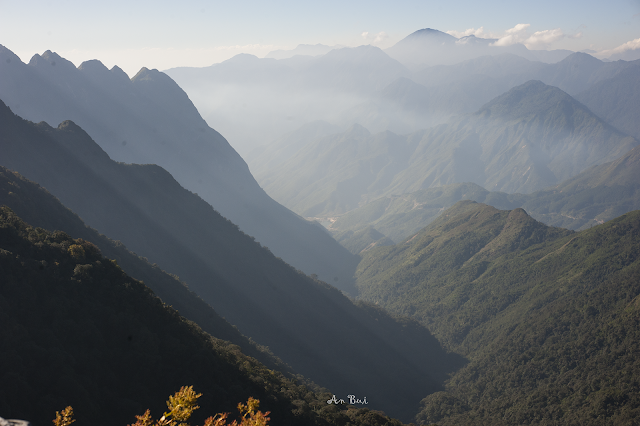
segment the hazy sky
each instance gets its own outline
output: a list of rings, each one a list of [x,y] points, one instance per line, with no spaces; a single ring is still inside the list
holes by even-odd
[[[27,62],[33,54],[51,50],[79,65],[84,60],[99,59],[109,67],[117,64],[132,76],[142,67],[165,69],[177,66],[205,66],[222,61],[240,52],[251,53],[261,57],[274,49],[290,49],[301,43],[354,46],[364,44],[375,44],[382,48],[388,47],[418,29],[432,28],[458,35],[472,33],[485,37],[502,38],[503,43],[523,42],[532,48],[583,50],[588,49],[599,51],[640,47],[640,0],[597,0],[478,1],[386,0],[323,1],[285,0],[258,1],[252,0],[216,1],[192,0],[175,1],[155,0],[151,1],[115,0],[95,2],[90,0],[0,0],[0,42]]]

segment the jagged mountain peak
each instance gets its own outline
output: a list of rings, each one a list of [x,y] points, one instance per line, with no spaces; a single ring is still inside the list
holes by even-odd
[[[34,66],[41,70],[56,70],[75,71],[76,69],[75,65],[72,62],[65,59],[56,53],[49,50],[46,50],[42,55],[36,54],[30,59],[29,65]]]
[[[111,68],[110,72],[119,77],[123,77],[127,79],[128,80],[130,80],[128,74],[119,67],[120,66],[115,65]]]
[[[123,70],[116,66],[115,66],[110,70],[100,61],[95,59],[83,62],[78,68],[78,70],[87,77],[95,82],[103,82],[130,83],[130,80],[128,76]]]

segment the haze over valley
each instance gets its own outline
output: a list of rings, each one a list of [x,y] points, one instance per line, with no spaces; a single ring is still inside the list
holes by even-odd
[[[240,13],[235,4],[212,13],[211,5],[189,3],[190,11],[162,4],[151,12],[131,4],[132,20],[101,12],[127,28],[108,42],[98,36],[103,20],[90,30],[84,22],[43,7],[63,23],[78,22],[95,48],[67,32],[67,27],[49,31],[51,45],[24,57],[42,37],[16,39],[23,31],[5,18],[0,50],[0,418],[47,424],[69,405],[79,425],[146,424],[166,409],[163,400],[184,386],[194,386],[201,409],[183,424],[201,424],[209,414],[235,412],[237,405],[255,397],[273,425],[626,425],[640,423],[640,158],[640,43],[636,33],[640,10],[625,17],[596,6],[579,14],[558,5],[558,20],[542,20],[533,6],[521,6],[541,23],[504,24],[517,16],[506,10],[494,16],[472,4],[462,15],[486,19],[486,28],[463,18],[454,28],[451,5],[424,21],[429,3],[408,5],[402,15],[377,3],[358,12],[370,29],[351,36],[343,17],[357,11],[347,4],[339,14],[314,7],[304,33],[270,8],[254,4],[234,28],[221,18]],[[260,29],[259,43],[226,45],[205,41],[204,34],[245,39]],[[163,421],[178,426],[171,399]],[[264,23],[292,32],[286,42]],[[139,44],[153,34],[161,49]],[[5,5],[5,16],[16,16],[22,7]],[[332,37],[320,22],[323,17],[335,27]],[[49,28],[37,13],[33,22]]]

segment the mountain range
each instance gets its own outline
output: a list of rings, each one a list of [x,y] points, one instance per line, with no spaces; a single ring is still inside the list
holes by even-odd
[[[462,201],[447,210],[428,226],[398,245],[374,248],[364,253],[358,272],[358,289],[361,297],[399,314],[410,315],[432,330],[445,346],[467,356],[470,363],[453,374],[444,392],[432,394],[425,399],[417,421],[428,424],[578,424],[591,425],[636,423],[639,414],[637,396],[638,361],[634,355],[638,349],[639,249],[640,212],[635,211],[578,233],[545,225],[534,220],[521,209],[503,211],[470,201]]]
[[[464,36],[459,38],[435,29],[426,28],[414,32],[385,50],[388,55],[412,69],[417,70],[436,65],[451,65],[481,56],[490,56],[511,53],[531,60],[543,62],[557,62],[574,52],[565,50],[543,51],[529,50],[522,44],[514,44],[507,46],[496,45],[497,39],[490,39],[480,38],[473,35]]]
[[[353,252],[357,253],[373,244],[387,244],[386,237],[398,243],[432,222],[443,210],[462,200],[471,200],[484,203],[500,209],[524,208],[532,217],[546,224],[576,230],[581,230],[606,222],[631,211],[640,209],[639,147],[635,147],[619,159],[590,168],[558,185],[528,194],[511,194],[487,190],[475,184],[469,183],[452,184],[398,195],[385,196],[366,204],[339,217],[327,225],[339,241]],[[369,237],[363,240],[362,232]]]
[[[283,163],[257,177],[267,192],[282,203],[303,216],[320,217],[343,214],[378,197],[404,193],[456,183],[471,182],[494,191],[528,193],[558,184],[591,166],[613,160],[623,155],[638,144],[637,140],[620,132],[602,120],[562,90],[537,81],[530,81],[504,93],[471,114],[445,124],[404,136],[387,131],[373,135],[361,126],[355,125],[345,133],[330,135],[309,143]]]
[[[374,306],[355,304],[334,287],[295,270],[219,214],[199,197],[181,187],[168,172],[155,165],[126,164],[114,162],[81,128],[67,120],[55,129],[45,123],[35,124],[17,117],[5,106],[2,110],[0,141],[2,149],[2,164],[41,184],[93,227],[168,272],[175,274],[219,314],[258,344],[263,345],[295,371],[338,394],[366,394],[371,405],[397,418],[409,420],[421,398],[439,389],[448,372],[461,365],[463,359],[445,352],[427,330],[410,321],[391,317]]]
[[[56,411],[73,404],[80,422],[124,425],[147,408],[162,413],[162,401],[181,386],[193,384],[203,395],[203,416],[229,410],[252,395],[261,399],[261,409],[272,411],[275,424],[400,426],[400,421],[442,425],[635,424],[640,420],[638,345],[639,308],[640,152],[636,115],[639,62],[604,62],[584,53],[530,51],[522,46],[498,47],[490,40],[423,29],[385,51],[373,46],[334,49],[320,45],[273,52],[267,59],[244,54],[207,68],[176,68],[165,73],[144,68],[133,78],[94,59],[77,67],[49,50],[25,64],[4,46],[0,50],[0,136],[0,384],[0,415],[47,423]],[[366,398],[367,404],[328,404],[349,395]]]
[[[332,395],[325,389],[307,387],[300,376],[288,378],[242,353],[237,346],[214,337],[180,315],[175,309],[161,301],[147,286],[125,274],[116,261],[103,256],[97,246],[81,238],[75,238],[61,231],[52,232],[26,224],[9,207],[1,206],[0,212],[0,316],[3,326],[0,332],[0,406],[3,416],[26,419],[32,424],[46,424],[62,407],[72,406],[78,424],[106,425],[131,423],[147,409],[156,415],[166,409],[162,401],[188,383],[202,395],[198,401],[204,410],[195,413],[192,420],[200,425],[209,414],[234,411],[238,403],[252,397],[260,400],[260,410],[269,411],[272,422],[296,425],[383,424],[399,426],[400,422],[364,408],[325,403]],[[53,208],[44,220],[66,224],[79,220],[43,189],[16,174],[3,171],[0,177],[2,195],[37,216],[34,207],[43,207],[42,202]],[[150,283],[163,286],[161,272],[150,278]],[[122,248],[112,246],[110,251],[122,254]]]
[[[183,90],[164,73],[144,68],[130,80],[117,66],[109,70],[97,60],[87,61],[76,68],[72,63],[49,51],[33,57],[27,65],[6,48],[0,45],[0,98],[20,116],[35,122],[44,121],[54,127],[66,120],[72,120],[91,134],[102,150],[115,160],[130,163],[161,165],[184,187],[198,194],[224,216],[289,263],[309,274],[316,274],[328,282],[337,277],[344,282],[350,281],[353,258],[321,228],[303,219],[272,200],[258,185],[244,161],[221,135],[207,125]]]

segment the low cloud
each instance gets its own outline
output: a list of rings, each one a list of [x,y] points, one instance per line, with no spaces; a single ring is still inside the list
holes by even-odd
[[[628,51],[640,49],[640,38],[638,38],[627,42],[613,49],[600,51],[595,56],[602,58],[606,58],[611,56],[615,54],[620,54]]]
[[[459,38],[471,35],[481,38],[492,38],[497,40],[492,44],[495,46],[510,46],[516,44],[522,44],[531,49],[546,49],[552,44],[564,38],[578,38],[582,36],[582,32],[574,35],[567,35],[559,28],[548,30],[537,31],[532,34],[529,32],[531,24],[521,23],[501,33],[486,32],[484,27],[475,28],[471,28],[464,31],[447,31],[447,33]]]
[[[446,33],[451,35],[457,38],[460,38],[472,35],[481,38],[492,38],[492,35],[485,32],[484,27],[479,27],[478,29],[472,28],[468,29],[464,31],[455,31],[457,30],[446,31]]]
[[[383,31],[376,34],[372,34],[368,32],[363,32],[361,35],[367,44],[377,45],[385,43],[389,38],[389,35],[385,32]]]

